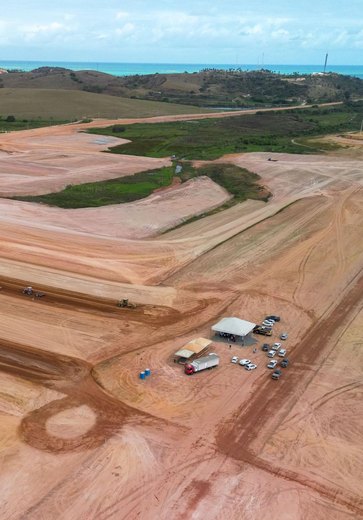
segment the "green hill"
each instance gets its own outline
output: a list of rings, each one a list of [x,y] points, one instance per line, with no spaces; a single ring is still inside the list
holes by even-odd
[[[363,79],[332,73],[304,75],[280,75],[267,70],[254,71],[206,69],[196,73],[160,74],[125,76],[120,77],[95,71],[74,71],[59,67],[42,67],[29,72],[13,72],[0,75],[0,88],[25,88],[75,90],[119,97],[167,102],[205,107],[229,107],[234,108],[272,106],[318,103],[334,101],[344,101],[363,97]]]
[[[18,119],[50,119],[63,121],[86,118],[95,118],[99,117],[110,118],[147,117],[162,115],[167,115],[191,113],[200,113],[201,109],[191,106],[153,101],[124,98],[81,91],[50,89],[6,88],[0,88],[0,114],[3,119],[10,115],[14,115]]]

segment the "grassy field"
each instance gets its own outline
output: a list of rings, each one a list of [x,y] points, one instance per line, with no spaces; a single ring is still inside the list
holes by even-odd
[[[135,201],[146,197],[159,188],[169,186],[174,178],[174,167],[166,167],[161,169],[138,173],[134,175],[106,181],[70,186],[60,192],[36,196],[13,197],[17,200],[40,203],[69,209],[74,208],[97,207],[112,204],[116,204]],[[249,198],[267,201],[269,194],[258,184],[259,176],[244,169],[228,164],[208,165],[198,169],[192,167],[190,163],[184,163],[180,178],[183,183],[194,177],[205,175],[209,177],[215,182],[223,187],[235,197],[228,202],[228,206]]]
[[[60,121],[102,117],[111,118],[150,117],[160,115],[167,115],[191,113],[199,113],[205,110],[194,107],[169,103],[122,98],[113,96],[80,91],[48,89],[0,88],[0,114],[4,120],[8,115],[14,115],[17,119],[40,120],[48,120],[52,119]]]
[[[173,167],[166,167],[159,169],[145,172],[141,172],[136,174],[111,180],[67,186],[65,189],[59,192],[36,196],[31,196],[13,197],[17,200],[42,203],[53,206],[65,208],[75,208],[96,207],[114,204],[129,202],[144,198],[151,194],[156,189],[170,185],[173,179]]]
[[[124,132],[114,132],[112,127],[101,129],[91,129],[91,133],[116,136],[132,140],[133,142],[111,148],[109,152],[116,153],[157,157],[163,157],[175,154],[178,158],[188,159],[203,159],[212,160],[220,157],[227,153],[263,151],[294,153],[306,153],[308,149],[295,144],[292,139],[302,137],[315,136],[358,129],[362,119],[363,103],[359,102],[348,106],[344,105],[328,108],[315,108],[274,112],[261,112],[254,115],[245,115],[226,118],[167,123],[153,124],[138,124],[126,126]]]

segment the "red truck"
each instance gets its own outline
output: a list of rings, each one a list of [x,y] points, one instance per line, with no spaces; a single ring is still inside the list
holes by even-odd
[[[218,366],[219,364],[219,357],[215,354],[210,354],[210,355],[197,359],[192,362],[185,365],[185,373],[188,375]]]

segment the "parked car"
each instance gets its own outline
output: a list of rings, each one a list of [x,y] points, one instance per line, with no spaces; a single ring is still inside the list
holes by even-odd
[[[272,349],[276,351],[280,349],[281,345],[282,344],[277,342],[272,345]]]
[[[281,340],[286,340],[288,337],[288,333],[285,332],[281,334],[280,337]]]
[[[277,369],[272,373],[272,379],[279,379],[282,373],[281,370]]]
[[[275,368],[277,364],[277,360],[273,360],[271,361],[267,364],[267,368],[272,369],[274,369]]]
[[[258,326],[256,326],[253,330],[253,331],[255,334],[259,334],[267,336],[271,336],[272,334],[272,330],[264,327]]]
[[[283,357],[285,357],[287,352],[286,349],[280,349],[278,353],[278,356]]]
[[[264,320],[262,323],[263,326],[269,326],[274,327],[272,326],[276,323],[272,320]]]
[[[236,364],[237,362],[238,364],[239,358],[237,356],[233,356],[231,360],[231,362]]]
[[[240,365],[243,366],[253,363],[250,360],[246,359],[241,359],[239,362]]]
[[[245,364],[244,368],[249,371],[252,370],[256,369],[257,367],[257,365],[252,363],[250,363],[246,365]]]
[[[276,352],[274,350],[270,350],[267,355],[267,356],[271,358],[275,356]]]
[[[286,358],[284,359],[280,362],[280,366],[284,368],[286,368],[288,366],[289,362],[290,361]]]
[[[270,316],[266,316],[265,319],[269,320],[270,319],[276,322],[279,322],[280,321],[280,317],[275,315],[268,315]]]
[[[261,348],[262,348],[262,351],[267,352],[270,350],[270,345],[265,343],[266,344],[263,344]]]

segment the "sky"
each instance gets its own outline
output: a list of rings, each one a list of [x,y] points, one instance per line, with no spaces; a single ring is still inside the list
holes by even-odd
[[[47,0],[13,0],[2,7],[0,17],[0,60],[80,61],[103,62],[238,64],[321,64],[329,51],[329,64],[352,65],[363,65],[363,0],[252,0],[248,2],[244,0],[182,0],[62,0],[58,3]]]

